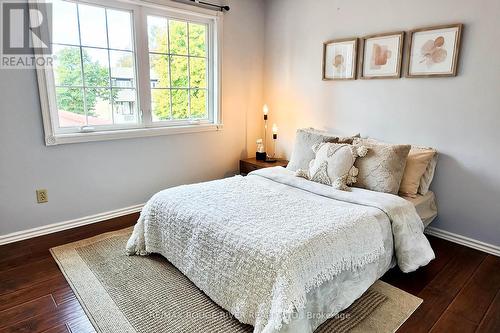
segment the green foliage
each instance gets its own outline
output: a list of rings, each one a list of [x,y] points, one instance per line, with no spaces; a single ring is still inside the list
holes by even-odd
[[[207,116],[206,94],[206,90],[198,89],[196,89],[191,91],[191,116],[194,118],[206,118]]]
[[[170,20],[169,24],[170,38],[170,53],[174,56],[162,55],[150,55],[151,77],[157,80],[156,88],[152,89],[153,114],[160,120],[170,120],[170,97],[172,101],[172,119],[189,119],[189,113],[188,85],[192,88],[206,88],[206,58],[189,57],[189,64],[190,72],[188,76],[187,35],[187,30],[189,25],[189,47],[191,56],[206,57],[206,26]],[[206,89],[191,89],[191,118],[207,118]],[[153,28],[150,32],[150,45],[154,45],[154,49],[165,52],[169,49],[167,45],[168,41],[166,31]],[[169,60],[171,73],[170,78],[168,71],[168,62]],[[160,88],[172,88],[171,90]]]
[[[77,88],[56,88],[57,101],[58,109],[74,113],[81,114],[85,114],[84,108],[83,95],[83,89]]]
[[[206,88],[206,58],[190,58],[190,84],[191,88]]]
[[[168,62],[170,58],[166,55],[161,55],[155,54],[150,56],[150,65],[151,69],[150,72],[151,80],[156,80],[156,87],[166,88],[170,86],[169,69]]]
[[[170,57],[172,88],[188,88],[188,57],[180,56],[172,56]]]
[[[170,44],[170,53],[178,55],[188,55],[187,38],[187,23],[185,22],[177,21],[173,20],[169,20]]]
[[[58,80],[57,85],[62,86],[82,86],[82,78],[80,56],[80,49],[75,47],[67,47],[60,50],[56,55],[58,64],[55,70]],[[83,67],[86,86],[109,86],[109,77],[108,68],[100,65],[98,61],[94,62],[89,54],[83,48],[82,53],[83,59]],[[59,109],[78,114],[85,114],[82,88],[57,88],[57,103]],[[93,111],[98,98],[105,100],[110,100],[109,90],[105,89],[86,89],[86,100],[88,115],[95,115]]]
[[[171,89],[172,97],[172,117],[175,119],[185,119],[189,117],[188,110],[188,89]]]
[[[190,55],[197,56],[206,57],[206,27],[205,25],[189,23],[189,37]]]
[[[170,90],[166,89],[152,89],[151,95],[152,99],[152,110],[155,116],[161,120],[165,120],[170,118]]]

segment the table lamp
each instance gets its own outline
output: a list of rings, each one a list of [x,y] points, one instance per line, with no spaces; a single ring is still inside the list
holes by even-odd
[[[277,143],[278,132],[278,128],[276,124],[273,124],[272,129],[273,137],[272,135],[273,141],[273,155],[267,157],[266,162],[268,162],[273,163],[277,161],[276,153],[277,147],[276,143]]]
[[[263,150],[261,145],[259,149],[259,143],[257,143],[258,146],[256,154],[256,159],[259,160],[265,161],[267,158],[266,147],[267,149],[267,124],[269,109],[266,103],[263,107],[264,123],[264,135]]]

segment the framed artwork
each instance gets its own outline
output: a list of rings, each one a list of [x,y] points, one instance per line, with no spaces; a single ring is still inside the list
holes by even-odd
[[[323,80],[351,80],[356,79],[357,49],[358,38],[348,38],[329,41],[323,44],[323,65],[322,76]]]
[[[372,35],[362,38],[361,67],[361,79],[367,79],[394,78],[400,78],[401,74],[402,54],[404,42],[404,32],[391,32],[393,33],[388,33]]]
[[[462,29],[462,24],[449,25],[417,29],[409,32],[409,48],[406,73],[406,77],[428,77],[451,76],[456,76],[459,51]]]

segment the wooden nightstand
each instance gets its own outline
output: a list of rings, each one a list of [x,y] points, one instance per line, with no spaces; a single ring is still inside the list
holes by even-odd
[[[250,158],[246,159],[240,160],[240,173],[241,175],[245,175],[252,171],[264,168],[279,166],[286,167],[288,163],[288,161],[283,159],[279,159],[275,162],[268,162],[256,160],[256,158]]]

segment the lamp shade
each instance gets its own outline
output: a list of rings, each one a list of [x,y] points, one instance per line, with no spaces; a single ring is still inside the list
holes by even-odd
[[[272,132],[273,134],[277,134],[278,132],[278,128],[276,124],[273,124],[272,128]]]

